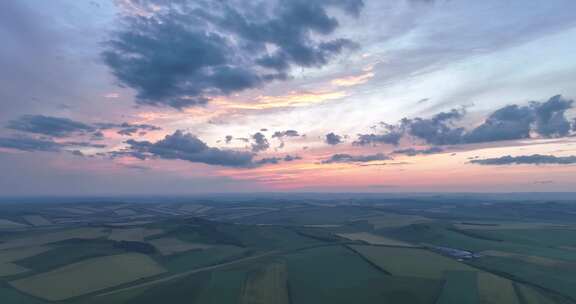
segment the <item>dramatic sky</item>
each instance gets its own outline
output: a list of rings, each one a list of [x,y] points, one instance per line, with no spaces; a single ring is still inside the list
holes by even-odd
[[[54,195],[187,194],[211,192],[292,191],[422,192],[445,191],[495,192],[508,191],[573,191],[576,187],[576,27],[576,1],[572,0],[237,0],[1,0],[0,7],[0,195]]]

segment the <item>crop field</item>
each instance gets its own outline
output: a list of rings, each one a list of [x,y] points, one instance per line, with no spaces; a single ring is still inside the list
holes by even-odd
[[[521,284],[515,284],[517,294],[522,304],[554,304],[555,302],[550,298],[537,291],[534,289]]]
[[[0,229],[7,229],[18,228],[22,228],[28,226],[28,225],[5,219],[0,219]]]
[[[37,272],[43,272],[81,261],[90,258],[123,253],[123,251],[114,247],[112,241],[103,240],[97,239],[99,240],[74,240],[62,241],[58,243],[54,243],[49,251],[42,252],[38,254],[21,259],[15,263],[31,269]]]
[[[29,215],[27,216],[23,216],[24,220],[30,224],[36,226],[42,226],[51,225],[52,223],[51,221],[42,216],[38,215]]]
[[[414,247],[414,245],[408,243],[395,240],[371,233],[363,232],[357,233],[340,233],[336,235],[347,239],[361,241],[374,245],[400,246],[401,247]]]
[[[380,213],[376,216],[372,216],[355,218],[354,220],[364,220],[373,226],[375,230],[379,230],[385,228],[399,227],[406,226],[414,224],[430,222],[431,219],[420,216],[398,214],[388,213],[386,214]]]
[[[539,265],[544,266],[548,266],[552,267],[557,266],[561,267],[564,266],[570,267],[572,265],[565,261],[537,256],[525,255],[514,253],[500,251],[494,250],[489,250],[481,252],[482,255],[496,257],[501,257],[521,260],[525,262]]]
[[[501,303],[518,304],[520,303],[517,297],[513,283],[509,280],[484,272],[478,273],[478,291],[480,302],[480,304],[497,304]]]
[[[0,277],[14,275],[22,273],[27,272],[30,270],[28,269],[13,263],[7,262],[3,262],[5,263],[0,263]]]
[[[47,251],[51,250],[51,247],[41,246],[32,246],[34,247],[17,248],[4,250],[0,251],[0,263],[17,261],[23,259],[40,254]]]
[[[157,248],[162,255],[171,255],[183,252],[195,250],[203,250],[208,249],[214,247],[213,245],[194,243],[185,242],[180,240],[176,238],[161,238],[157,239],[153,239],[148,242]]]
[[[438,300],[437,304],[479,304],[478,285],[477,272],[467,271],[448,271],[444,273],[445,281],[441,294]]]
[[[135,215],[138,213],[133,210],[129,209],[116,209],[113,211],[116,215],[125,216],[130,216]]]
[[[72,264],[47,272],[10,282],[10,284],[21,291],[43,299],[54,301],[63,300],[75,297],[122,284],[163,273],[165,270],[153,260],[145,255],[130,253],[96,258],[85,260],[81,262]]]
[[[109,240],[120,241],[137,241],[142,242],[146,238],[154,236],[163,233],[163,230],[159,229],[152,229],[137,227],[138,228],[133,228],[113,229],[108,237]]]
[[[369,199],[290,200],[249,198],[243,201],[230,196],[221,202],[202,199],[173,198],[164,200],[152,198],[145,204],[115,200],[111,202],[40,204],[29,207],[14,204],[6,208],[0,205],[2,219],[26,226],[20,228],[0,230],[0,304],[154,304],[158,303],[179,304],[485,304],[576,304],[576,204],[562,206],[551,204],[494,203],[449,201],[440,196],[429,203],[418,200]]]
[[[23,247],[43,245],[69,239],[94,239],[107,236],[108,234],[107,229],[99,228],[79,228],[75,229],[63,230],[60,231],[44,233],[40,233],[23,237],[22,238],[12,239],[0,244],[0,250]]]
[[[239,258],[244,256],[246,252],[246,249],[235,246],[222,245],[202,250],[197,250],[169,256],[164,256],[159,259],[168,270],[172,272],[181,272],[183,271],[210,265]]]
[[[412,303],[416,304],[423,303],[433,304],[442,282],[436,280],[413,278],[393,277],[380,271],[365,261],[355,253],[341,246],[330,246],[306,250],[286,256],[291,297],[293,303],[313,304],[320,303]]]
[[[571,226],[551,223],[524,222],[471,222],[469,223],[458,223],[454,225],[460,229],[477,230],[534,230],[556,228],[565,228]]]
[[[283,263],[272,263],[254,271],[248,276],[243,285],[242,292],[239,303],[242,304],[289,304],[289,296],[286,265]]]
[[[380,247],[357,245],[349,246],[370,261],[379,267],[394,275],[403,276],[409,276],[436,279],[441,279],[444,275],[444,271],[476,271],[474,268],[437,254],[423,249],[403,248]]]
[[[573,287],[576,286],[576,265],[572,263],[559,266],[544,266],[539,264],[529,263],[518,259],[499,257],[482,257],[473,263],[489,270],[498,271],[534,283],[538,285],[571,297],[576,300],[576,291]]]

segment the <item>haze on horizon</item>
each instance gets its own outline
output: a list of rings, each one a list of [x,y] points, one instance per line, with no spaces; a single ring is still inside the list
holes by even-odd
[[[1,196],[154,194],[165,195],[237,192],[564,192],[576,190],[576,82],[576,17],[576,2],[569,0],[500,1],[398,0],[226,0],[132,0],[54,1],[8,0],[0,2],[0,164],[0,192]]]

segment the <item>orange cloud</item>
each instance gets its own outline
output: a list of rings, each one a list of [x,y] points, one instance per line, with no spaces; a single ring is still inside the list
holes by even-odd
[[[375,74],[369,69],[366,73],[359,75],[351,76],[340,78],[335,79],[331,81],[331,84],[337,86],[342,87],[346,87],[359,85],[364,83],[373,78]]]
[[[285,95],[275,96],[268,96],[262,95],[257,97],[250,103],[239,103],[233,102],[225,98],[216,98],[212,100],[212,102],[227,107],[235,109],[260,110],[276,108],[295,107],[301,107],[321,103],[325,101],[337,99],[345,97],[349,95],[346,91],[322,91],[316,92],[292,91]]]

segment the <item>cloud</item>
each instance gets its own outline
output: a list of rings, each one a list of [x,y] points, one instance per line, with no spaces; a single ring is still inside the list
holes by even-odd
[[[352,143],[355,145],[359,145],[361,146],[368,145],[387,144],[398,145],[401,139],[404,134],[404,127],[402,126],[386,124],[387,123],[379,123],[385,130],[383,134],[359,134],[357,140]]]
[[[259,152],[268,150],[270,146],[269,143],[264,134],[258,132],[251,136],[251,137],[254,142],[253,144],[252,142],[252,151],[255,152]]]
[[[342,136],[336,134],[331,132],[332,133],[326,134],[325,138],[325,142],[330,145],[337,145],[341,143],[342,143]]]
[[[118,129],[117,134],[125,136],[131,136],[136,133],[141,132],[162,130],[162,128],[153,125],[147,124],[133,124],[125,122],[120,124],[112,123],[100,123],[94,124],[101,130],[114,129]]]
[[[567,136],[570,134],[570,123],[565,115],[566,111],[572,108],[573,101],[565,99],[558,95],[543,103],[535,102],[522,106],[513,104],[505,106],[493,112],[478,126],[469,130],[455,126],[455,122],[463,119],[466,113],[463,109],[454,109],[448,112],[441,112],[430,118],[405,118],[395,125],[381,123],[385,128],[384,132],[379,134],[360,134],[354,144],[358,145],[379,144],[392,144],[397,145],[403,136],[408,135],[421,140],[428,144],[436,146],[494,142],[508,140],[515,140],[533,138],[533,135],[544,138],[551,138]]]
[[[88,142],[65,142],[60,144],[61,146],[72,147],[76,147],[95,148],[106,148],[107,146],[103,144],[96,144]]]
[[[18,150],[30,152],[38,151],[49,152],[55,152],[61,149],[62,145],[48,139],[39,139],[28,137],[16,137],[12,138],[0,138],[0,148],[5,148]]]
[[[509,155],[496,158],[480,159],[475,159],[470,161],[470,163],[484,165],[514,165],[531,164],[535,165],[556,164],[576,164],[576,156],[566,156],[560,157],[551,155],[547,155],[533,154],[534,155],[520,156],[511,156]]]
[[[163,159],[175,159],[212,165],[235,167],[248,167],[253,165],[253,153],[230,150],[223,150],[211,147],[193,135],[178,130],[171,135],[168,135],[163,139],[154,143],[147,141],[143,141],[129,140],[125,142],[129,145],[128,151],[120,151],[118,155],[128,155],[143,159],[151,158],[155,157]]]
[[[494,112],[486,119],[484,123],[471,131],[463,137],[463,141],[467,143],[478,143],[529,138],[530,136],[531,125],[534,120],[533,108],[528,106],[508,105]]]
[[[463,110],[454,109],[448,112],[442,112],[435,115],[429,119],[418,118],[410,119],[404,118],[401,123],[402,129],[407,130],[410,135],[422,139],[429,144],[438,145],[456,144],[460,142],[465,129],[461,128],[456,128],[452,127],[453,121],[461,119],[465,113]]]
[[[126,28],[115,33],[102,55],[106,63],[121,84],[136,90],[138,104],[179,108],[205,104],[213,97],[228,94],[260,86],[270,81],[286,79],[291,67],[320,67],[326,65],[332,57],[356,45],[351,41],[333,36],[339,24],[337,19],[329,14],[334,8],[356,16],[364,4],[361,0],[280,1],[258,2],[234,1],[198,1],[157,2],[147,1],[160,6],[158,10],[149,16],[135,15],[125,17]]]
[[[272,136],[272,138],[276,138],[281,139],[285,137],[296,137],[300,136],[297,130],[287,130],[285,131],[279,131],[275,132]]]
[[[359,163],[367,162],[387,160],[391,158],[381,153],[369,155],[361,155],[339,154],[334,154],[328,159],[322,161],[323,164],[340,163],[348,163],[361,162]]]
[[[93,127],[84,123],[72,120],[67,118],[53,117],[41,115],[25,115],[16,120],[13,120],[8,123],[7,128],[20,131],[57,137],[66,137],[74,134],[90,132],[95,130]]]
[[[369,80],[375,75],[372,71],[368,71],[368,72],[358,75],[350,76],[341,78],[333,79],[330,84],[341,87],[346,87],[359,85],[365,83]]]
[[[6,127],[13,130],[62,138],[74,135],[84,135],[88,133],[92,133],[92,139],[97,140],[103,139],[104,135],[100,130],[118,129],[117,133],[124,136],[130,136],[137,132],[156,131],[162,128],[147,124],[115,123],[100,123],[90,124],[72,120],[67,118],[56,117],[41,115],[24,115],[18,119],[10,121]]]
[[[430,147],[430,148],[418,150],[418,149],[411,148],[403,149],[396,150],[391,153],[395,154],[401,154],[409,156],[424,155],[434,154],[443,152],[444,151],[442,148],[438,147]]]
[[[542,104],[535,103],[536,127],[537,132],[545,137],[562,137],[568,135],[570,131],[570,123],[565,116],[566,111],[572,108],[573,100],[565,100],[560,94],[551,98],[546,102]]]
[[[288,162],[303,159],[299,156],[286,155],[286,156],[282,158],[280,157],[276,157],[264,158],[253,162],[257,165],[276,164],[280,163],[281,161]]]

